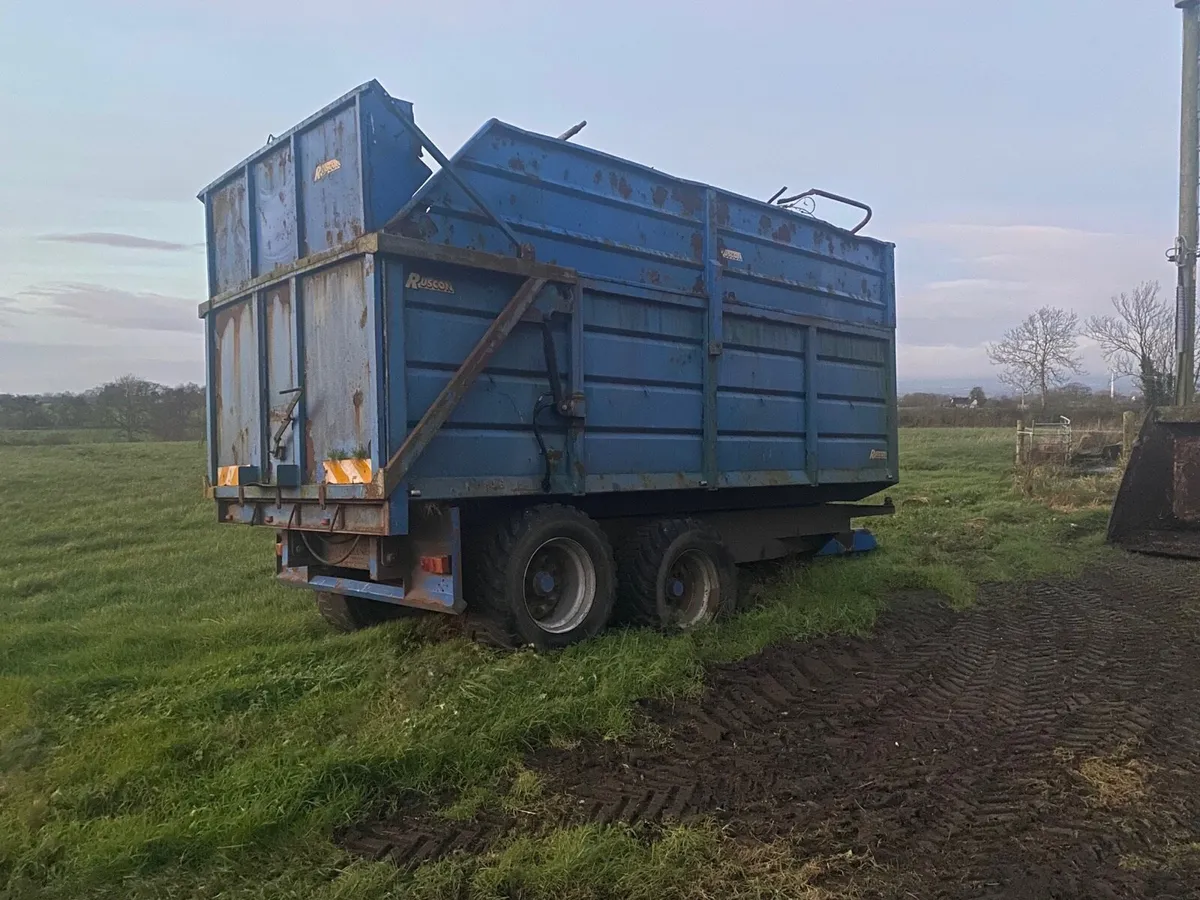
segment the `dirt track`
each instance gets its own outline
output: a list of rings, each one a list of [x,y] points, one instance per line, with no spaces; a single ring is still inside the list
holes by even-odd
[[[734,839],[790,841],[800,859],[852,853],[861,865],[837,867],[820,886],[832,892],[865,897],[1199,897],[1200,880],[1200,564],[1128,556],[1124,563],[1078,580],[992,588],[974,609],[957,615],[930,598],[903,598],[881,619],[871,640],[837,638],[774,647],[753,658],[711,670],[705,695],[692,705],[645,707],[657,738],[540,754],[530,761],[570,803],[569,820],[640,823],[713,816]],[[457,848],[479,851],[518,823],[493,818],[463,827],[416,818],[362,828],[345,837],[349,849],[410,864]]]

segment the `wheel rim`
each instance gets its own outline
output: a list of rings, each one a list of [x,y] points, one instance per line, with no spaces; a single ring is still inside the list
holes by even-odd
[[[584,621],[592,607],[596,592],[597,577],[592,559],[581,544],[571,538],[559,537],[547,541],[540,545],[530,558],[523,575],[524,600],[526,609],[535,624],[543,631],[554,634],[561,634],[575,629]]]
[[[718,569],[709,555],[699,550],[686,550],[676,558],[668,570],[663,591],[668,623],[684,629],[691,627],[705,620],[714,606],[720,590]]]

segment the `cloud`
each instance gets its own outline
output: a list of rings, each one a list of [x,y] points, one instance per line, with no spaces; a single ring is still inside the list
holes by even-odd
[[[38,237],[42,241],[98,245],[123,248],[155,250],[174,252],[184,251],[200,245],[191,245],[111,232],[85,232],[81,233],[49,234]]]
[[[951,280],[933,282],[925,286],[925,290],[930,291],[964,291],[963,290],[1008,292],[1026,287],[1022,282],[980,278],[962,278]]]
[[[161,337],[155,347],[128,341],[118,348],[78,344],[67,346],[36,342],[0,340],[0,393],[32,393],[86,390],[132,372],[140,377],[163,384],[202,382],[204,378],[203,352],[199,345],[189,350],[187,346],[162,346]]]
[[[55,316],[113,329],[129,329],[196,334],[203,329],[195,314],[197,301],[147,292],[132,292],[93,284],[64,282],[40,285],[18,293],[16,297],[0,298],[0,311],[27,313],[36,316]]]
[[[0,295],[0,318],[6,313],[26,314],[31,311],[17,298],[8,296]]]
[[[898,331],[902,377],[958,371],[965,375],[992,371],[983,345],[996,339],[1040,306],[1049,305],[1075,311],[1081,319],[1110,310],[1110,297],[1148,279],[1170,280],[1174,274],[1162,261],[1162,239],[1140,234],[1123,234],[1046,225],[1021,224],[996,226],[952,223],[928,223],[905,228],[898,242],[901,261],[898,277]],[[1103,373],[1103,363],[1085,348],[1089,369]]]

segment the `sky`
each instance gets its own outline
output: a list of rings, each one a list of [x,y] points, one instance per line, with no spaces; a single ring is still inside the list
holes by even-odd
[[[418,124],[449,154],[490,117],[555,135],[582,118],[590,123],[576,141],[685,177],[764,199],[780,187],[818,187],[865,200],[877,211],[867,233],[897,243],[899,374],[901,389],[995,381],[983,346],[1044,303],[1087,315],[1106,312],[1112,295],[1154,278],[1171,294],[1175,271],[1163,258],[1176,233],[1181,16],[1170,0],[743,0],[735,4],[690,0],[516,0],[454,3],[183,0],[32,3],[0,2],[0,393],[81,390],[129,372],[166,383],[203,380],[202,330],[195,308],[205,295],[204,231],[197,191],[264,143],[353,87],[375,77],[394,96],[414,102]],[[1108,379],[1096,348],[1083,348],[1092,381]]]

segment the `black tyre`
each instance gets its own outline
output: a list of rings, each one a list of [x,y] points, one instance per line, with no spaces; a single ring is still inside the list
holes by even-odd
[[[317,608],[324,619],[338,631],[351,632],[374,626],[387,621],[419,614],[419,611],[384,602],[326,592],[317,592],[316,597]]]
[[[530,645],[540,650],[558,649],[596,635],[606,627],[614,608],[616,580],[612,548],[596,523],[575,508],[558,505],[545,505],[526,509],[494,525],[473,541],[474,551],[467,576],[468,632],[490,644],[512,647]]]
[[[737,604],[737,568],[718,534],[698,521],[690,519],[660,519],[642,526],[622,545],[618,558],[620,615],[624,622],[675,631],[693,630],[731,613]]]

